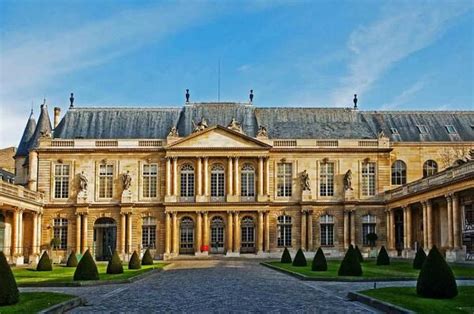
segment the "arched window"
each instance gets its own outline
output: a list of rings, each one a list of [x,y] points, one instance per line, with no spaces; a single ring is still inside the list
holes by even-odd
[[[438,164],[433,160],[426,160],[423,166],[423,177],[426,177],[431,176],[437,173],[438,171]]]
[[[186,216],[181,219],[180,228],[180,254],[193,254],[194,252],[194,222],[192,218]]]
[[[218,216],[214,216],[211,221],[211,253],[223,253],[224,251],[224,237],[225,225],[224,220],[222,217]]]
[[[333,246],[334,244],[334,216],[326,214],[327,215],[324,215],[320,216],[320,224],[321,238],[320,236],[322,246]]]
[[[370,233],[376,233],[376,216],[374,215],[368,214],[363,216],[362,217],[362,241],[363,245],[369,246],[373,246],[376,244],[372,242],[371,242],[367,239],[367,235]]]
[[[211,169],[211,196],[212,200],[216,201],[220,201],[224,199],[225,193],[225,176],[224,167],[219,164],[215,164]]]
[[[241,196],[247,198],[254,199],[255,195],[255,170],[253,166],[249,164],[245,164],[242,168],[241,173]]]
[[[181,167],[181,197],[186,198],[194,197],[194,170],[193,166],[189,164],[186,164]]]
[[[392,165],[391,169],[392,175],[391,173],[392,179],[392,185],[401,185],[406,184],[407,178],[406,170],[407,172],[406,163],[400,160],[396,160]]]
[[[68,220],[64,218],[56,218],[54,219],[53,228],[53,237],[57,240],[54,244],[55,249],[64,250],[67,248],[67,232]]]
[[[156,218],[154,217],[145,217],[143,218],[142,229],[142,247],[144,248],[148,248],[155,249],[156,247]]]
[[[292,220],[291,216],[285,215],[283,215],[278,217],[277,222],[277,245],[280,247],[289,247],[291,246],[292,238]]]
[[[241,225],[241,252],[243,253],[247,253],[254,252],[255,250],[255,225],[254,220],[251,216],[246,216],[242,218]]]

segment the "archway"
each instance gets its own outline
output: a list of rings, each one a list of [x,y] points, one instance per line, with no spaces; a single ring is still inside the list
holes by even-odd
[[[116,249],[117,230],[117,226],[116,221],[112,218],[107,218],[103,217],[96,220],[94,226],[94,249],[96,260],[109,260]]]
[[[186,216],[181,219],[180,228],[180,248],[179,253],[182,254],[194,254],[194,222],[192,218]]]
[[[246,216],[242,218],[241,225],[241,253],[254,253],[255,251],[255,225],[254,220],[251,216]]]
[[[212,218],[211,223],[211,253],[217,254],[222,253],[224,253],[224,242],[225,226],[223,218],[219,216],[216,216]]]

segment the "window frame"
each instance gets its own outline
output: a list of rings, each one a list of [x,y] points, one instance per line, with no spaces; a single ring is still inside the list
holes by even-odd
[[[216,163],[211,166],[210,175],[210,191],[211,201],[222,201],[225,199],[226,191],[226,177],[225,168],[221,163]]]
[[[292,234],[293,220],[291,216],[287,215],[281,215],[277,217],[277,247],[291,247],[292,245]]]
[[[362,238],[362,242],[363,246],[374,246],[376,242],[370,243],[367,239],[367,234],[372,233],[378,234],[377,233],[377,216],[369,213],[370,214],[363,215],[361,221],[362,219],[362,234],[361,232]]]
[[[158,190],[159,182],[159,167],[158,163],[143,163],[141,169],[141,178],[142,182],[141,191],[141,195],[143,199],[153,199],[159,196]],[[153,166],[156,169],[154,173],[152,171]],[[148,172],[146,172],[145,168],[148,168]]]
[[[319,220],[320,226],[320,245],[323,246],[330,247],[334,246],[334,232],[335,218],[333,215],[325,214],[326,215],[321,215]]]
[[[194,166],[190,163],[186,163],[180,166],[180,196],[181,200],[189,200],[194,199],[195,195],[195,170]]]
[[[277,169],[276,173],[277,179],[276,181],[277,185],[276,193],[278,198],[287,198],[292,197],[293,191],[293,163],[289,162],[277,162]],[[280,171],[283,170],[283,172]]]
[[[423,178],[424,178],[437,174],[439,169],[438,164],[435,160],[429,159],[423,163]]]
[[[327,162],[320,163],[320,168],[319,166],[320,171],[319,180],[319,196],[322,197],[330,197],[334,196],[334,183],[335,185],[334,179],[336,170],[336,166],[335,162],[329,162],[331,161]],[[332,166],[332,170],[331,172],[327,171],[329,166]],[[324,168],[324,173],[323,171]]]
[[[70,164],[61,163],[53,164],[53,172],[54,170],[53,179],[53,192],[52,194],[54,199],[60,200],[64,200],[69,198],[70,193],[69,192],[70,187],[71,169],[72,168]],[[57,173],[57,169],[59,166],[61,169],[60,174]],[[59,197],[58,194],[58,181],[60,186]],[[67,168],[67,175],[64,174],[64,168]]]
[[[240,181],[240,194],[242,198],[250,200],[254,200],[256,195],[256,188],[255,190],[256,182],[256,174],[255,167],[251,164],[247,163],[242,166],[240,176],[241,176]]]
[[[109,199],[113,198],[114,192],[114,187],[115,167],[116,169],[115,164],[107,163],[105,164],[99,164],[98,167],[98,191],[97,191],[99,200],[100,199]],[[105,167],[105,170],[104,174],[101,173],[102,167]],[[110,174],[108,171],[110,167],[112,169]],[[102,193],[102,190],[105,194],[100,194]],[[104,185],[103,189],[102,188],[103,183]]]
[[[147,248],[152,249],[156,249],[157,233],[157,224],[156,217],[148,216],[142,218],[142,233],[141,242],[142,248],[147,249]]]
[[[448,133],[448,134],[453,135],[458,134],[457,130],[454,125],[445,125],[445,128]]]
[[[407,167],[406,163],[402,160],[396,160],[392,163],[391,168],[391,185],[403,185],[407,183]]]
[[[368,161],[370,162],[363,162],[361,166],[361,195],[366,197],[371,196],[375,196],[377,192],[377,164],[376,162],[372,162]],[[368,166],[373,166],[373,172],[370,172]],[[370,182],[372,178],[373,182]]]
[[[53,219],[53,238],[58,238],[59,242],[58,246],[54,246],[54,249],[61,250],[67,250],[68,238],[68,219],[60,217]]]

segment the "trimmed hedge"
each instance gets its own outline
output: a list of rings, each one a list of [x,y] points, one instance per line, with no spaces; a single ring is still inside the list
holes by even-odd
[[[91,280],[99,280],[99,275],[97,267],[89,250],[87,250],[84,254],[82,258],[81,258],[75,271],[73,279],[74,281]]]
[[[144,265],[153,265],[154,261],[154,260],[151,254],[149,249],[147,248],[142,258],[141,264]]]
[[[450,299],[456,297],[458,293],[456,281],[451,269],[435,245],[433,246],[428,255],[420,271],[417,283],[417,294],[425,298],[444,299]]]
[[[131,257],[129,262],[128,269],[141,269],[141,262],[139,257],[136,251],[134,251]]]
[[[377,257],[377,265],[390,265],[390,259],[388,254],[384,246],[382,246]]]
[[[109,274],[119,274],[123,273],[123,267],[122,262],[116,250],[114,252],[111,259],[109,261],[107,267],[106,273]]]
[[[66,266],[67,267],[77,267],[78,263],[78,261],[74,249],[70,254],[67,261]]]
[[[48,251],[44,251],[37,265],[36,270],[39,271],[52,271],[52,263],[47,252]]]
[[[362,263],[364,261],[363,258],[363,257],[357,245],[355,246],[355,250],[357,254],[357,258],[358,257],[360,263]]]
[[[302,249],[300,248],[297,252],[292,264],[294,266],[300,267],[307,266],[307,262],[304,254]]]
[[[281,259],[281,263],[290,264],[292,263],[292,259],[290,254],[287,248],[285,246]]]
[[[361,276],[362,274],[362,269],[356,252],[353,246],[354,245],[350,245],[348,250],[345,255],[343,261],[342,261],[338,271],[338,276]]]
[[[320,248],[319,247],[313,259],[312,264],[312,271],[327,271],[327,263],[323,250]]]
[[[421,247],[419,247],[416,253],[415,257],[413,261],[413,268],[416,269],[422,269],[423,263],[425,262],[426,258],[426,253],[425,253],[423,248]]]
[[[17,304],[19,301],[19,292],[14,276],[10,267],[3,252],[4,251],[0,251],[0,306]]]

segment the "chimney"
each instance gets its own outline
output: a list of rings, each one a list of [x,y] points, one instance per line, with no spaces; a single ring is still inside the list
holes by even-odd
[[[54,128],[56,128],[59,123],[60,119],[60,117],[61,109],[59,107],[55,107],[54,110]]]

